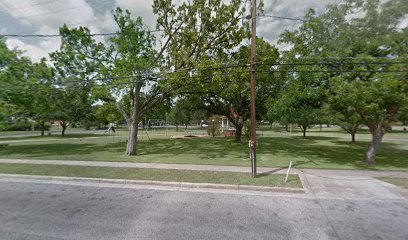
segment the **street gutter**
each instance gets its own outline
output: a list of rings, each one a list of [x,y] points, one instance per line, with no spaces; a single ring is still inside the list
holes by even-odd
[[[222,189],[242,191],[252,191],[269,192],[292,193],[306,193],[305,188],[297,188],[275,187],[244,185],[222,184],[199,183],[181,182],[153,181],[155,180],[141,180],[119,179],[96,178],[74,177],[50,176],[27,175],[17,174],[0,174],[0,177],[4,178],[19,179],[47,180],[52,181],[67,181],[78,182],[83,181],[93,183],[105,183],[122,184],[145,185],[163,186],[168,187],[188,188],[211,189]],[[301,180],[302,186],[304,182]]]

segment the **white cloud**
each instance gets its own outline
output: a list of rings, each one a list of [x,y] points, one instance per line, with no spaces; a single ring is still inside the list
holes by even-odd
[[[407,28],[408,26],[408,14],[406,14],[402,20],[403,21],[401,21],[397,24],[397,28],[402,28],[400,29],[404,28]]]
[[[152,8],[153,1],[139,0],[135,0],[131,1],[127,0],[116,0],[117,6],[121,7],[123,9],[128,9],[134,17],[135,16],[141,16],[143,19],[145,24],[150,27],[155,27],[156,19],[157,18],[153,15]]]
[[[47,40],[41,41],[39,45],[33,45],[27,44],[22,41],[18,39],[12,38],[10,38],[6,40],[7,47],[11,49],[18,48],[18,49],[23,51],[23,55],[24,55],[30,58],[34,61],[38,61],[43,57],[49,56],[48,55],[48,53],[57,49],[58,49],[59,45],[59,40]]]
[[[265,2],[265,14],[268,15],[284,17],[291,18],[297,18],[302,19],[308,9],[313,8],[316,10],[317,14],[320,14],[324,10],[326,5],[331,4],[335,2],[335,0],[316,0],[312,1],[310,0],[306,1],[290,0],[283,1],[279,0],[270,0]],[[261,17],[257,25],[257,35],[264,37],[267,40],[275,44],[276,44],[280,34],[285,30],[293,31],[303,23],[301,21],[287,20],[271,17]]]
[[[60,26],[65,23],[71,27],[85,26],[91,29],[92,33],[112,32],[116,31],[116,25],[113,20],[111,11],[115,6],[119,6],[124,9],[129,9],[133,16],[142,16],[145,24],[151,28],[155,28],[156,18],[152,12],[152,5],[153,1],[139,0],[62,0],[46,1],[26,0],[10,1],[0,1],[0,20],[5,19],[2,23],[1,32],[6,33],[33,34],[53,34],[57,33]],[[317,8],[318,12],[323,10],[325,5],[334,2],[334,0],[309,0],[305,1],[291,0],[282,1],[280,0],[265,0],[265,14],[289,17],[302,17],[307,9],[311,7]],[[55,51],[59,46],[60,42],[59,38],[48,38],[44,39],[28,38],[12,38],[7,40],[8,46],[18,48],[25,51],[25,55],[29,56],[37,60],[43,57],[47,57],[49,52]],[[258,36],[261,36],[275,44],[279,35],[283,30],[288,28],[292,30],[298,26],[298,22],[269,18],[261,18],[257,26],[257,30]],[[104,38],[101,37],[96,39],[100,41]],[[178,4],[181,1],[174,1]]]
[[[54,28],[65,22],[76,21],[80,20],[84,21],[92,19],[93,15],[93,9],[83,0],[71,0],[59,1],[61,0],[42,2],[45,4],[39,4],[35,5],[31,0],[22,0],[20,1],[9,1],[5,3],[3,8],[16,20],[25,25],[35,27],[41,25],[46,25]]]

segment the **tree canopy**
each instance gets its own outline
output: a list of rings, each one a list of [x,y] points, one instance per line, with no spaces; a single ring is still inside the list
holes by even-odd
[[[361,120],[369,129],[372,135],[372,140],[366,154],[365,162],[370,163],[375,163],[375,156],[382,138],[392,121],[396,120],[401,110],[407,103],[407,55],[406,50],[408,45],[407,36],[408,32],[407,28],[399,28],[400,23],[404,20],[408,10],[407,4],[401,0],[391,0],[386,2],[362,0],[348,0],[336,5],[329,5],[325,13],[319,16],[315,16],[313,11],[309,11],[306,16],[309,20],[302,25],[298,30],[283,32],[280,41],[294,47],[284,54],[294,63],[291,67],[297,76],[314,73],[316,77],[312,77],[309,79],[318,78],[321,86],[326,86],[328,91],[327,100],[338,112],[353,115],[358,115]],[[356,118],[349,118],[352,122]]]

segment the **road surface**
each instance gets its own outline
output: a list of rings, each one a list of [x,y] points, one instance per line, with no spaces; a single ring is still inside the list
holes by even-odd
[[[304,194],[266,194],[262,195],[239,193],[180,191],[174,189],[160,190],[116,184],[73,184],[61,182],[34,182],[2,179],[0,183],[0,239],[5,240],[25,239],[29,240],[74,239],[88,240],[135,239],[164,239],[168,240],[195,239],[331,239],[399,239],[404,240],[408,239],[408,201],[393,199],[389,200],[324,198],[308,197]]]

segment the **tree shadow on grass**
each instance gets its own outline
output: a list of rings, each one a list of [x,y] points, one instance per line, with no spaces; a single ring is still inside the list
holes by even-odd
[[[140,142],[139,149],[139,156],[160,154],[160,156],[164,154],[170,156],[169,157],[188,154],[189,155],[195,155],[198,159],[225,158],[242,158],[244,153],[246,155],[246,148],[239,144],[234,143],[231,139],[219,138],[204,139],[159,139],[150,141]]]
[[[311,137],[304,139],[296,137],[275,137],[271,138],[262,138],[261,142],[260,154],[278,155],[296,159],[295,164],[296,167],[315,168],[332,168],[330,167],[338,168],[369,169],[374,170],[380,168],[403,169],[408,169],[408,150],[399,149],[398,144],[388,143],[382,143],[380,150],[377,156],[377,164],[374,166],[370,166],[363,163],[363,161],[368,144],[367,142],[361,142],[353,143],[345,141],[341,141],[337,138],[329,137]]]
[[[280,171],[286,168],[284,167],[279,167],[281,168],[277,168],[273,170],[265,172],[258,173],[257,176],[258,177],[260,177],[267,176]]]
[[[101,137],[105,137],[110,135],[104,134],[84,133],[67,134],[64,136],[59,135],[55,134],[51,136],[47,135],[47,132],[45,136],[41,136],[40,134],[32,136],[15,136],[11,137],[5,136],[0,138],[0,141],[7,141],[26,140],[40,140],[64,139],[68,140],[69,139],[77,138],[82,139],[80,138]]]
[[[247,143],[240,144],[234,143],[233,139],[225,138],[208,138],[204,139],[156,139],[149,141],[139,141],[138,156],[128,158],[125,154],[126,142],[107,142],[96,140],[69,142],[45,142],[32,144],[16,145],[0,148],[0,158],[20,158],[53,159],[88,160],[121,161],[135,161],[173,163],[198,163],[229,165],[249,165]],[[368,143],[364,142],[351,143],[334,137],[311,136],[304,139],[300,137],[259,137],[258,155],[264,160],[259,160],[258,166],[275,167],[286,167],[289,161],[294,160],[294,167],[305,168],[333,168],[356,169],[408,169],[408,150],[398,148],[398,144],[386,142],[382,144],[377,157],[377,164],[373,166],[368,166],[363,163],[364,156]],[[280,163],[275,160],[281,158]]]
[[[93,144],[89,144],[81,143],[83,144],[65,143],[46,143],[42,144],[35,144],[15,145],[11,145],[5,148],[0,150],[0,157],[4,158],[15,155],[27,157],[38,158],[45,156],[71,155],[76,155],[87,154],[94,149],[95,145]]]
[[[148,159],[153,159],[157,156],[159,162],[163,157],[176,159],[182,155],[195,156],[192,160],[209,159],[215,160],[225,158],[231,159],[236,158],[242,158],[245,153],[246,148],[227,139],[219,138],[214,139],[156,139],[148,141],[139,141],[138,150],[138,155],[134,157],[125,156],[126,142],[97,142],[98,140],[67,142],[37,142],[32,144],[26,143],[19,145],[11,145],[0,149],[0,158],[17,158],[54,159],[87,160],[107,160],[112,161],[125,160],[138,161],[146,159],[142,157],[148,156]],[[166,162],[166,158],[162,161]]]

